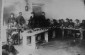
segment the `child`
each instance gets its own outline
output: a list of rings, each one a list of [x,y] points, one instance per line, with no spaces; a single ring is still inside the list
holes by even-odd
[[[14,46],[13,46],[11,41],[9,41],[8,44],[3,45],[2,47],[3,53],[5,52],[7,54],[12,55],[16,55],[18,53]]]

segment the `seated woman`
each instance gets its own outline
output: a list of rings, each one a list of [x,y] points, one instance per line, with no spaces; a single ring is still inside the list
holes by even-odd
[[[77,19],[76,19],[74,24],[74,28],[79,29],[80,27],[80,21]]]
[[[69,23],[68,28],[74,28],[74,23],[72,19],[69,19]],[[71,38],[72,37],[74,36],[74,31],[69,29],[68,34]]]
[[[82,20],[82,23],[80,24],[80,28],[85,29],[85,20]],[[83,31],[83,36],[85,36],[85,31]],[[82,38],[85,39],[85,37]]]
[[[80,26],[83,30],[84,28],[85,30],[85,20],[82,20],[82,24],[81,22]]]
[[[16,22],[16,20],[14,16],[14,13],[11,13],[9,18],[8,21],[8,26],[9,28],[13,27],[15,22]]]
[[[10,42],[9,40],[8,44],[6,44],[2,46],[2,50],[3,52],[1,53],[11,55],[16,55],[18,52],[12,44],[11,40]]]
[[[79,29],[80,27],[80,22],[77,18],[75,21],[74,27],[75,29]],[[76,30],[75,33],[75,39],[80,39],[80,35],[81,35],[79,30]]]
[[[70,37],[69,36],[69,30],[68,29],[64,29],[65,37],[66,38]],[[70,19],[66,18],[66,22],[64,23],[64,27],[67,28],[69,27],[69,20]]]
[[[69,19],[67,17],[66,20],[65,25],[64,23],[65,28],[68,28],[69,24]]]
[[[69,24],[69,28],[74,28],[74,23],[72,19],[70,19]]]

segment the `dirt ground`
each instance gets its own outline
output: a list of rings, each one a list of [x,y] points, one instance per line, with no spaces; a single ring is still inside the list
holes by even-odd
[[[19,54],[17,55],[85,55],[85,41],[79,42],[75,42],[72,40],[60,40],[54,39],[56,40],[53,40],[48,43],[41,45],[39,45],[38,49],[34,50],[23,50],[23,49],[22,45],[18,46],[15,46],[15,47],[19,52]]]

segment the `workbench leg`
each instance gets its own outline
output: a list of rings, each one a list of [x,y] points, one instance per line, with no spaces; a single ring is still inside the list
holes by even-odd
[[[64,37],[64,29],[62,29],[62,40]]]
[[[83,31],[80,31],[81,35],[80,40],[84,39],[83,38]]]
[[[33,49],[36,49],[36,36],[34,35],[32,36],[31,37],[31,44]]]
[[[53,37],[51,38],[55,38],[56,37],[55,30],[53,32]]]
[[[23,45],[24,47],[27,46],[27,40],[26,36],[23,36]]]
[[[45,32],[45,36],[43,37],[45,37],[45,41],[48,42],[48,32]]]

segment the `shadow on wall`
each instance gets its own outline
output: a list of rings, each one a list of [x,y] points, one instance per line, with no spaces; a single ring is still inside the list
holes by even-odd
[[[10,17],[10,13],[14,12],[15,11],[15,7],[13,6],[9,6],[11,7],[5,7],[4,10],[3,19],[4,17],[4,24],[5,24],[9,23],[7,22],[9,17]]]

